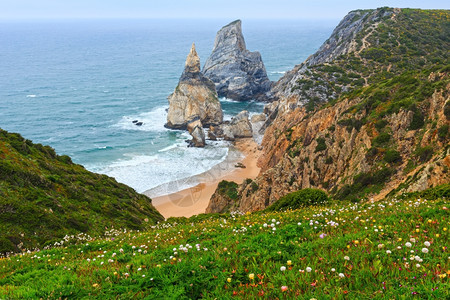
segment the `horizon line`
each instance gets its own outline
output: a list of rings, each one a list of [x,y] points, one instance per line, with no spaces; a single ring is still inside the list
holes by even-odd
[[[87,20],[188,20],[192,21],[207,20],[226,20],[230,19],[235,20],[239,19],[244,20],[257,20],[262,21],[266,20],[287,21],[325,21],[329,20],[330,21],[341,20],[344,16],[340,18],[332,17],[326,18],[328,17],[309,18],[311,17],[272,17],[268,18],[260,17],[262,18],[256,17],[218,17],[208,17],[190,18],[168,17],[115,17],[117,16],[109,17],[104,17],[100,16],[92,17],[83,17],[50,17],[18,18],[0,18],[0,23],[7,21],[64,21]]]

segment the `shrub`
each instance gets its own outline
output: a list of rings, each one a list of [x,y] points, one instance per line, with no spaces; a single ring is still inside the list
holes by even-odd
[[[409,128],[411,130],[416,130],[422,128],[425,122],[424,121],[424,117],[421,111],[414,106],[416,105],[414,105],[411,110],[414,112]]]
[[[317,143],[317,145],[315,149],[315,152],[319,152],[325,150],[326,150],[327,146],[326,147],[325,139],[320,137],[316,139]]]
[[[306,188],[308,189],[303,189],[286,195],[282,197],[277,201],[267,208],[266,211],[279,211],[289,209],[297,209],[304,206],[308,206],[317,204],[321,204],[325,203],[329,201],[329,199],[327,195],[324,191],[316,189]]]
[[[371,48],[364,50],[361,54],[361,56],[368,59],[372,59],[379,62],[382,62],[389,56],[389,52],[384,49],[380,48]]]
[[[378,131],[382,131],[380,130],[382,129],[389,123],[385,120],[382,119],[377,121],[376,120],[375,127]]]
[[[15,251],[17,249],[15,246],[8,238],[4,237],[0,237],[0,253],[3,253]]]
[[[450,125],[446,124],[442,126],[438,129],[438,135],[439,139],[444,140],[447,136],[449,132],[449,126]]]
[[[259,188],[258,184],[257,183],[253,181],[251,184],[251,190],[252,192],[256,192]]]
[[[395,150],[387,150],[385,154],[383,159],[388,163],[393,163],[400,162],[401,160],[401,156],[399,152]]]
[[[73,163],[70,157],[66,155],[61,155],[63,156],[58,156],[57,159],[61,162],[67,164],[73,164]]]
[[[233,200],[237,200],[238,198],[238,190],[237,192],[238,185],[237,183],[230,181],[222,180],[218,185],[218,191],[220,195],[226,196],[229,198]]]
[[[447,120],[450,120],[450,101],[448,101],[445,103],[444,110],[444,115],[445,115]]]
[[[380,184],[386,182],[394,172],[392,169],[385,167],[383,167],[383,168],[374,172],[372,176],[372,184]]]
[[[290,129],[286,130],[285,135],[287,140],[290,141],[291,141],[292,134],[293,132],[293,128],[288,128]]]
[[[385,132],[378,135],[378,136],[373,139],[373,145],[377,146],[381,146],[385,145],[390,141],[391,137],[391,135],[389,133]]]
[[[446,184],[441,185],[428,189],[427,189],[419,193],[419,197],[422,197],[431,200],[440,199],[438,198],[450,199],[450,184],[448,183]]]
[[[364,125],[365,121],[366,120],[361,120],[349,118],[350,119],[343,119],[338,121],[338,124],[346,127],[349,133],[354,127],[357,131],[358,130]]]
[[[373,172],[361,173],[357,175],[353,178],[353,184],[349,185],[349,184],[344,185],[336,194],[336,198],[341,199],[341,200],[346,199],[355,200],[357,197],[367,193],[368,192],[373,192],[376,187],[381,185],[390,178],[393,173],[392,169],[385,167],[382,168]]]
[[[314,97],[310,99],[309,100],[305,106],[306,110],[306,112],[310,112],[314,111],[314,110],[319,103],[320,105],[320,99],[318,97]]]
[[[434,151],[432,146],[427,146],[423,147],[419,147],[415,152],[416,157],[418,158],[420,162],[424,163],[430,160],[433,155],[433,153]]]
[[[435,187],[427,189],[423,191],[407,193],[403,194],[402,197],[404,199],[412,198],[413,199],[420,198],[424,198],[428,200],[446,199],[450,199],[450,183],[446,183],[446,184],[439,185]]]

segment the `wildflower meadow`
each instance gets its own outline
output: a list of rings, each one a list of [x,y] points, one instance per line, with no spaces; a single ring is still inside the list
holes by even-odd
[[[366,204],[338,202],[279,212],[266,212],[201,215],[190,218],[172,218],[155,226],[144,232],[112,230],[100,238],[70,236],[46,250],[25,252],[0,258],[0,299],[32,298],[149,299],[238,299],[409,299],[413,298],[446,299],[450,298],[450,254],[448,250],[449,202],[445,199],[428,200],[415,197],[404,200],[388,200]]]

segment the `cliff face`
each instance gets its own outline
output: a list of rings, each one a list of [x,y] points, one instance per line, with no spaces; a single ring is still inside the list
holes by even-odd
[[[175,129],[186,129],[189,123],[199,119],[204,127],[222,123],[223,119],[223,114],[220,103],[217,96],[214,83],[202,74],[200,70],[200,60],[195,49],[194,43],[186,60],[184,71],[175,90],[168,98],[169,103],[169,107],[166,126]]]
[[[246,45],[242,34],[241,21],[237,20],[225,26],[217,33],[213,50],[203,69],[203,73],[214,82],[219,96],[237,100],[247,100],[254,99],[263,100],[268,100],[266,93],[271,89],[271,83],[267,76],[265,68],[259,52],[251,52],[246,49]]]
[[[320,50],[278,81],[273,90],[278,100],[265,107],[270,116],[265,125],[266,129],[262,145],[264,153],[260,158],[261,173],[252,183],[246,182],[239,187],[239,198],[233,206],[242,211],[252,211],[265,208],[286,194],[304,188],[313,187],[327,190],[336,199],[377,199],[389,194],[421,190],[449,181],[450,156],[449,137],[450,115],[448,49],[450,45],[447,37],[450,13],[446,11],[430,11],[382,8],[376,10],[352,12],[346,16]]]

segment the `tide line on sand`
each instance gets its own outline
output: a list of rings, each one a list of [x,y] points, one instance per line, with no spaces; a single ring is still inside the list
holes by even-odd
[[[237,140],[234,146],[238,151],[244,155],[244,158],[236,160],[229,160],[227,164],[232,164],[231,168],[226,168],[222,165],[201,174],[195,176],[191,179],[199,183],[195,186],[173,193],[152,198],[152,203],[165,218],[172,217],[189,217],[198,214],[204,213],[211,197],[215,191],[220,181],[224,180],[233,181],[239,184],[248,178],[253,179],[259,174],[260,169],[257,165],[257,161],[261,153],[258,149],[258,145],[252,138]],[[143,193],[151,197],[156,191],[149,190]],[[239,168],[233,166],[240,161],[246,168]]]

